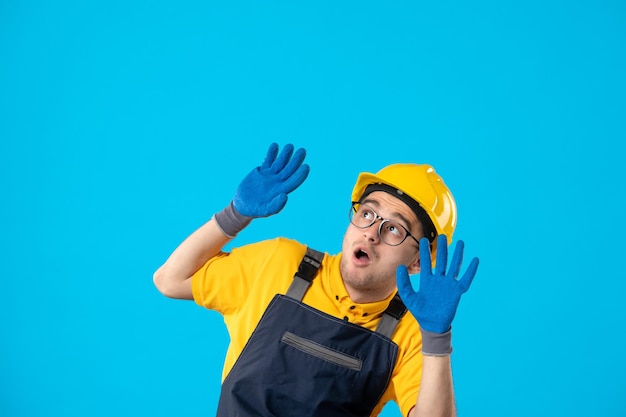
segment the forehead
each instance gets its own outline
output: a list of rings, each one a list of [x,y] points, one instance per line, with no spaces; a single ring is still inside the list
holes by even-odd
[[[411,228],[419,224],[416,216],[412,209],[409,206],[399,199],[390,194],[383,191],[375,191],[365,197],[361,202],[370,206],[376,210],[380,216],[391,219],[400,220],[407,224]]]

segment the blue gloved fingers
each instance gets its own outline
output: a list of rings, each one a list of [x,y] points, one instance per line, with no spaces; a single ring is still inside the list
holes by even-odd
[[[459,285],[461,293],[465,293],[469,288],[476,274],[479,263],[479,259],[476,257],[472,259],[466,271],[460,280]]]
[[[440,234],[437,238],[437,251],[436,256],[435,275],[445,275],[447,264],[448,248],[446,235]]]
[[[459,275],[463,258],[464,246],[464,242],[461,240],[456,243],[456,244],[452,259],[450,263],[450,266],[448,270],[448,275],[454,279],[456,279]]]
[[[266,156],[261,166],[260,167],[261,170],[269,169],[271,167],[275,160],[278,153],[278,148],[279,148],[277,143],[272,143],[268,149],[267,155]]]
[[[275,174],[279,174],[285,167],[290,160],[294,150],[294,145],[290,144],[285,145],[280,153],[273,163],[270,168],[270,172]]]
[[[295,173],[290,177],[285,180],[280,186],[280,190],[285,193],[290,193],[300,186],[308,176],[310,169],[309,165],[305,164],[299,167]]]
[[[293,175],[302,164],[306,156],[306,151],[302,147],[295,151],[295,152],[282,171],[279,172],[279,177],[282,181],[286,179]]]
[[[433,272],[430,249],[428,239],[424,238],[420,239],[420,273],[419,288],[415,291],[405,266],[399,266],[396,271],[396,281],[398,293],[409,310],[418,322],[422,331],[423,353],[434,355],[446,355],[450,353],[450,328],[455,316],[462,294],[468,290],[477,271],[478,263],[478,258],[473,259],[461,279],[456,280],[461,271],[464,248],[464,243],[460,240],[456,246],[447,275],[446,269],[448,247],[446,237],[442,235],[438,237],[435,271]]]
[[[306,154],[304,150],[298,150],[292,159],[295,147],[291,144],[285,145],[280,153],[278,144],[274,143],[269,146],[266,158],[260,166],[253,169],[240,183],[233,199],[233,208],[243,216],[254,218],[265,217],[278,213],[286,205],[287,194],[302,184],[308,175],[309,167],[302,163]]]
[[[432,274],[432,270],[431,266],[432,262],[430,250],[430,241],[424,237],[420,239],[419,249],[420,253],[420,269],[421,275]]]
[[[399,294],[402,300],[406,303],[410,300],[415,292],[412,285],[408,272],[406,265],[398,265],[396,272],[396,283]]]

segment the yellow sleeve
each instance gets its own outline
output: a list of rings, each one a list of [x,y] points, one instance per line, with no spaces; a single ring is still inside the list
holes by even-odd
[[[203,307],[217,311],[224,315],[233,315],[243,305],[249,295],[263,287],[263,291],[275,292],[289,283],[293,275],[293,268],[292,263],[296,262],[296,270],[299,259],[293,258],[294,253],[298,256],[306,250],[304,245],[297,242],[282,238],[277,238],[247,245],[234,249],[230,252],[221,252],[211,259],[192,276],[192,291],[195,302]]]

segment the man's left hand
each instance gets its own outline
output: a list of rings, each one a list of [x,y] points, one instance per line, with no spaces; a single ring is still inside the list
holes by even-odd
[[[461,297],[469,288],[476,273],[479,262],[478,258],[472,259],[466,271],[461,278],[457,279],[459,275],[463,256],[464,242],[458,240],[449,268],[446,274],[448,251],[447,239],[445,235],[439,235],[437,243],[435,273],[432,272],[431,263],[430,245],[428,239],[424,238],[420,239],[420,278],[418,292],[413,289],[406,266],[400,265],[397,269],[396,276],[399,295],[409,310],[418,321],[421,328],[429,332],[442,334],[448,331],[454,318]]]

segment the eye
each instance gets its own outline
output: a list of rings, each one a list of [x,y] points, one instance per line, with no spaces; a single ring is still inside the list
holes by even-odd
[[[387,232],[393,235],[398,237],[403,236],[404,232],[404,231],[401,226],[394,222],[389,221],[386,225],[386,228]]]
[[[372,211],[364,207],[361,207],[361,214],[364,219],[368,220],[372,220],[374,217],[374,215]]]

